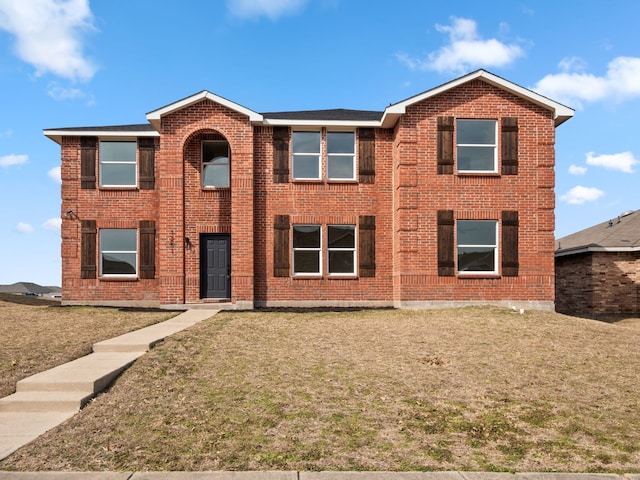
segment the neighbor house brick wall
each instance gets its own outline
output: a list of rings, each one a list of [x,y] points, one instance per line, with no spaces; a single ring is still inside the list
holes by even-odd
[[[578,315],[627,314],[640,314],[640,252],[590,252],[573,255],[560,256],[556,258],[556,310],[562,313]]]

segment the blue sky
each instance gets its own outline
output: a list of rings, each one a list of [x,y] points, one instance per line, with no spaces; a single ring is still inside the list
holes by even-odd
[[[0,285],[26,280],[46,285],[60,285],[60,154],[58,145],[43,136],[43,128],[145,123],[145,113],[205,89],[259,112],[335,108],[383,110],[387,106],[481,67],[576,109],[575,117],[558,128],[556,148],[556,237],[566,235],[640,207],[640,139],[636,112],[640,109],[640,37],[637,26],[640,2],[633,0],[544,2],[529,0],[483,2],[460,0],[454,2],[343,0],[193,0],[179,1],[0,0],[0,253]]]

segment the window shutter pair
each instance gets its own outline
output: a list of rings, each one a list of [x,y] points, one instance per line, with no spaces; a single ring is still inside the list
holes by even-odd
[[[289,151],[290,127],[273,127],[273,179],[274,183],[287,183],[289,180]],[[369,184],[375,183],[375,130],[372,128],[358,128],[359,144],[358,158],[359,164],[359,179],[360,183]]]
[[[81,279],[95,279],[97,276],[97,235],[96,220],[81,220]],[[155,278],[155,221],[144,220],[139,222],[139,278],[144,279],[151,279]]]
[[[375,216],[359,216],[359,247],[358,251],[359,265],[359,277],[375,277]],[[289,215],[276,215],[274,222],[274,277],[288,277],[290,273],[290,219]]]
[[[438,117],[437,122],[437,174],[452,174],[454,163],[454,150],[455,146],[454,139],[454,117],[449,116],[445,117]],[[504,175],[517,175],[518,171],[518,123],[516,117],[504,117],[501,121],[501,158],[502,162],[501,173]]]
[[[154,171],[156,140],[153,138],[142,137],[138,139],[139,165],[139,185],[141,190],[151,190],[155,189]],[[81,156],[81,189],[96,189],[96,155],[98,142],[97,137],[81,137],[80,158]]]
[[[438,276],[455,276],[455,256],[454,233],[455,222],[453,210],[439,210],[437,214],[438,267]],[[519,224],[517,211],[502,211],[502,275],[506,277],[511,277],[518,276],[519,263],[518,258],[518,230]]]

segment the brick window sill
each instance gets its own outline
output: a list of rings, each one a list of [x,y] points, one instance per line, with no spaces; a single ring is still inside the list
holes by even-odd
[[[113,276],[104,276],[98,277],[98,280],[102,282],[138,282],[139,278],[136,276],[119,276],[115,275]]]

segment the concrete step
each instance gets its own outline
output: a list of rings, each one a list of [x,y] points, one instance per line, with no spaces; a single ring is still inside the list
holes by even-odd
[[[94,353],[19,381],[16,386],[16,392],[79,392],[84,393],[89,392],[96,393],[105,389],[118,375],[132,364],[138,358],[145,352],[128,352],[126,353]]]
[[[95,392],[30,392],[19,392],[0,399],[0,412],[63,412],[78,411],[95,396]]]

